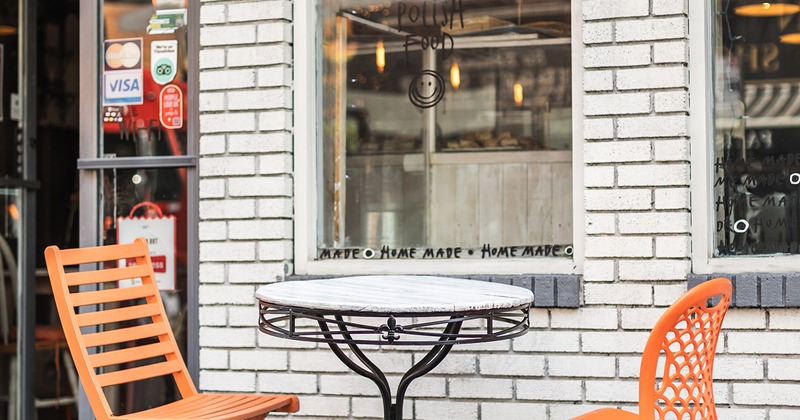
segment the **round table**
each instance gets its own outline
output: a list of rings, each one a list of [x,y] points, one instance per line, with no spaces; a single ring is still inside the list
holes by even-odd
[[[383,275],[282,282],[260,287],[255,294],[260,304],[259,330],[267,334],[287,339],[326,343],[341,361],[355,372],[373,381],[381,391],[385,420],[401,420],[405,393],[411,382],[431,371],[446,357],[453,345],[485,342],[509,339],[525,334],[529,326],[529,309],[533,300],[533,292],[521,287],[475,280],[426,276]],[[361,350],[360,345],[413,346],[432,346],[431,350],[405,373],[398,386],[394,403],[392,393],[384,373]],[[357,363],[345,354],[342,346],[348,347],[361,363]]]

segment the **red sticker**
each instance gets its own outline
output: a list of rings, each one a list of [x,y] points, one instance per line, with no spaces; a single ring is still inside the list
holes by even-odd
[[[161,91],[159,97],[159,115],[162,126],[167,129],[180,129],[183,125],[183,93],[179,87],[173,84],[171,84],[164,87]]]

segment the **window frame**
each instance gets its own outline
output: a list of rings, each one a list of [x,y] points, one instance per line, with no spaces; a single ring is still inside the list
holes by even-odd
[[[318,204],[321,197],[318,189],[317,144],[321,117],[318,113],[318,78],[316,73],[317,13],[318,2],[326,0],[311,0],[296,3],[293,8],[294,72],[294,110],[304,112],[293,112],[294,136],[294,183],[293,187],[294,205],[294,273],[300,275],[393,274],[494,274],[503,275],[528,273],[551,274],[580,274],[583,270],[585,240],[583,194],[583,142],[576,141],[582,139],[583,49],[581,38],[583,23],[580,11],[582,0],[571,0],[572,37],[571,41],[572,77],[572,112],[573,145],[572,149],[573,221],[573,258],[551,258],[487,260],[476,259],[394,260],[315,260],[318,229]]]
[[[711,183],[714,179],[714,153],[713,142],[705,139],[714,139],[714,47],[717,35],[715,31],[716,1],[712,0],[689,1],[689,30],[690,36],[689,45],[690,55],[689,64],[690,80],[689,90],[690,102],[690,130],[692,155],[691,159],[692,237],[692,272],[698,274],[759,272],[766,273],[782,273],[795,271],[800,259],[800,255],[787,256],[783,255],[737,256],[715,257],[713,253],[714,233],[716,222],[712,204],[715,196]]]

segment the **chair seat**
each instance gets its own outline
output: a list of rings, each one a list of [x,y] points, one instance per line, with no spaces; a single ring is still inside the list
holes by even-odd
[[[571,420],[639,420],[639,415],[623,410],[611,408],[604,408],[602,409],[596,410],[574,418]]]
[[[299,404],[297,396],[275,395],[210,394],[199,394],[172,403],[143,411],[119,416],[113,416],[114,419],[138,420],[143,419],[158,419],[162,420],[183,419],[201,419],[208,420],[215,419],[238,420],[250,419],[270,411],[292,412],[297,411]]]

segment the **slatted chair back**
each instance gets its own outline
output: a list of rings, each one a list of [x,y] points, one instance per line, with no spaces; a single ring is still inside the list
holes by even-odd
[[[71,353],[95,416],[102,420],[111,418],[113,414],[103,388],[169,375],[173,377],[183,399],[198,394],[189,375],[168,321],[157,286],[146,242],[140,238],[133,243],[90,248],[62,250],[55,246],[48,247],[44,253],[58,311]],[[98,270],[68,272],[65,267],[97,263]],[[131,287],[118,287],[118,281],[127,279],[139,279],[142,283]],[[106,262],[113,262],[113,268],[101,268]],[[121,260],[128,262],[119,269],[116,263]],[[80,287],[95,289],[91,291],[79,291]],[[103,352],[104,347],[113,349]]]
[[[693,420],[717,420],[714,398],[712,374],[716,349],[724,317],[730,304],[732,285],[728,279],[718,278],[703,283],[693,288],[672,304],[657,322],[650,335],[643,354],[640,375],[639,416],[643,420],[664,420],[668,419]]]

